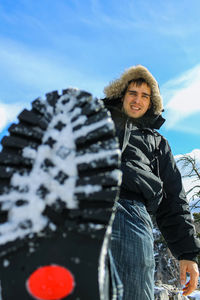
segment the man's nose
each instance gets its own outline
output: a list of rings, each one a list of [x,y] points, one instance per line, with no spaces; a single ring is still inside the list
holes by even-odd
[[[135,95],[134,99],[135,103],[139,103],[141,99],[141,96],[139,95]]]

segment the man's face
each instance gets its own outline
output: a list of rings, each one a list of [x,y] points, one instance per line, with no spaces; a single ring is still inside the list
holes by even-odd
[[[142,83],[141,86],[137,86],[133,81],[132,83],[130,83],[124,96],[122,99],[123,103],[123,109],[126,114],[130,117],[135,118],[139,118],[143,116],[151,106],[151,102],[150,98],[151,94],[151,90],[149,86],[145,83]]]

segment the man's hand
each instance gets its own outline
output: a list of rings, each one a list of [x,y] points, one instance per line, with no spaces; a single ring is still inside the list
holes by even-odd
[[[194,262],[189,260],[180,260],[180,279],[181,285],[185,285],[185,287],[183,289],[183,295],[186,296],[190,294],[196,289],[198,282],[199,274],[198,267],[197,263]],[[190,279],[188,283],[186,283],[186,273],[187,271],[190,275]]]

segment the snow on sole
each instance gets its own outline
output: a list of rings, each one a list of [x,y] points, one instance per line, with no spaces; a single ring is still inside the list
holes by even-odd
[[[33,102],[31,111],[25,110],[18,116],[19,122],[10,126],[9,131],[10,135],[2,139],[2,150],[0,154],[0,299],[6,300],[21,299],[45,299],[54,300],[58,299],[89,300],[108,299],[108,291],[106,287],[105,270],[107,255],[107,249],[110,237],[112,220],[114,215],[113,206],[116,200],[121,179],[119,168],[120,152],[118,148],[118,143],[114,135],[114,126],[109,114],[100,100],[92,97],[89,93],[73,89],[66,89],[61,96],[56,92],[48,93],[45,100],[38,98]]]

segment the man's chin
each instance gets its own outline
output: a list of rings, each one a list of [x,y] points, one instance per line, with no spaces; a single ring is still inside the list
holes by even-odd
[[[136,114],[132,114],[131,113],[127,114],[128,116],[134,119],[138,119],[142,116],[139,115],[139,116]]]

